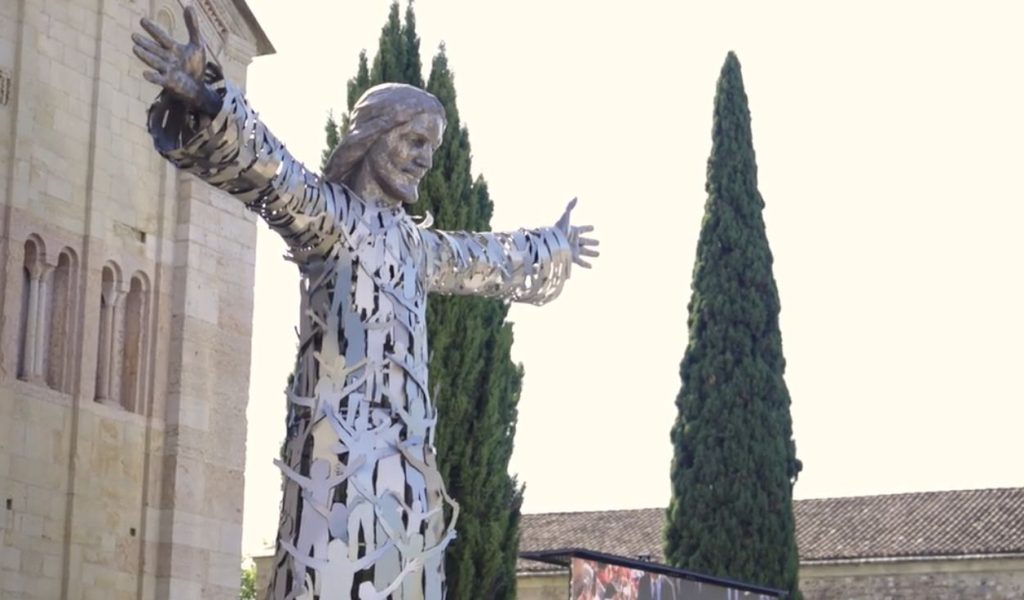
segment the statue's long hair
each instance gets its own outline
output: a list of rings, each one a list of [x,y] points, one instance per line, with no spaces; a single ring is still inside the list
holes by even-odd
[[[327,181],[351,186],[352,181],[368,151],[378,139],[393,128],[408,122],[423,113],[436,114],[444,120],[446,115],[443,105],[435,96],[419,88],[407,84],[387,83],[372,87],[363,94],[353,108],[349,131],[345,132],[341,141],[330,156],[323,175]]]

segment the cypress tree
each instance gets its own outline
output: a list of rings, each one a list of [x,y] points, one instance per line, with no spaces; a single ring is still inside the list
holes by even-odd
[[[517,418],[517,408],[523,372],[511,359],[512,325],[506,322],[507,306],[501,301],[480,298],[432,296],[428,303],[428,337],[431,348],[430,379],[440,417],[435,436],[440,468],[450,493],[461,505],[457,537],[447,550],[447,596],[450,600],[505,599],[515,598],[515,565],[518,549],[518,528],[523,489],[508,472]],[[472,177],[469,132],[460,122],[453,77],[443,43],[434,59],[426,89],[439,98],[446,110],[447,124],[442,145],[434,157],[434,166],[421,183],[419,201],[406,209],[418,216],[432,214],[436,229],[489,231],[493,206],[485,179]],[[347,83],[348,113],[342,118],[341,135],[348,130],[349,115],[359,97],[371,86],[390,81],[423,87],[418,37],[412,3],[406,8],[404,25],[399,20],[399,5],[394,2],[381,34],[379,49],[370,69],[365,51],[360,54],[358,74]],[[326,157],[333,149],[329,120]]]
[[[676,400],[678,415],[670,435],[675,449],[671,472],[672,498],[668,508],[665,553],[671,564],[700,572],[789,590],[797,598],[797,556],[791,491],[801,467],[795,454],[779,319],[780,304],[762,212],[764,203],[757,187],[757,174],[748,107],[738,59],[730,51],[722,68],[715,96],[713,145],[707,168],[707,197],[694,268],[688,321],[689,339],[680,368],[682,386]]]
[[[325,169],[332,152],[340,140],[340,130],[339,126],[333,117],[333,112],[329,112],[326,124],[325,123],[326,149],[322,151],[321,160],[321,170]]]
[[[399,5],[397,0],[391,4],[387,21],[382,30],[379,42],[379,49],[374,59],[370,74],[370,78],[374,84],[388,82],[411,83],[405,80],[407,72],[406,66],[408,54],[407,41],[403,33]]]
[[[321,172],[325,169],[329,159],[334,149],[340,141],[341,137],[349,130],[351,112],[358,98],[371,86],[366,52],[364,48],[360,53],[356,76],[348,80],[346,101],[347,111],[343,116],[341,126],[333,119],[333,113],[329,113],[325,128],[325,148],[322,153],[321,162]]]
[[[360,51],[356,76],[347,82],[347,93],[346,100],[348,111],[352,110],[356,102],[363,93],[371,86],[367,55],[365,49]]]
[[[409,0],[405,14],[405,21],[401,31],[403,41],[404,57],[402,81],[411,85],[422,88],[423,84],[422,75],[422,64],[420,58],[420,40],[416,31],[416,20],[413,8],[413,0]]]
[[[511,456],[523,370],[509,358],[513,337],[511,325],[505,321],[508,308],[502,301],[477,298],[432,296],[428,304],[428,326],[431,349],[430,376],[440,416],[436,436],[440,468],[452,496],[461,504],[458,539],[450,548],[447,562],[448,598],[452,600],[502,599],[515,597],[515,568],[522,489],[508,473],[508,463]],[[427,89],[445,105],[448,124],[441,147],[434,157],[435,166],[422,183],[420,200],[413,210],[432,213],[437,229],[487,231],[493,208],[485,179],[471,177],[471,151],[468,131],[461,123],[457,106],[454,80],[443,44],[434,58]]]
[[[347,89],[346,102],[347,110],[343,117],[340,129],[340,135],[335,137],[333,146],[330,137],[328,137],[328,152],[333,150],[334,147],[343,135],[349,131],[351,116],[351,112],[355,104],[364,92],[372,86],[370,77],[366,52],[365,49],[360,52],[356,76],[347,82]],[[326,158],[324,164],[326,167]]]

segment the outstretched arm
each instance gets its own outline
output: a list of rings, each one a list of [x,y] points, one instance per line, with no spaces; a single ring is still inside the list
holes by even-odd
[[[185,8],[185,20],[189,33],[189,43],[179,44],[151,20],[143,19],[142,25],[152,38],[133,33],[134,53],[153,70],[143,74],[147,80],[164,88],[149,112],[149,129],[158,151],[176,166],[233,195],[267,221],[288,243],[295,260],[326,253],[345,233],[345,224],[353,201],[345,188],[325,182],[298,162],[270,132],[249,106],[240,90],[224,79],[218,67],[207,63],[194,7]]]
[[[487,233],[424,231],[423,236],[427,251],[426,271],[429,291],[439,293],[492,297],[536,304],[543,304],[557,297],[570,274],[573,263],[585,268],[592,266],[583,257],[598,257],[596,240],[583,235],[594,228],[570,226],[569,216],[576,203],[574,198],[554,227],[525,230],[509,233]]]

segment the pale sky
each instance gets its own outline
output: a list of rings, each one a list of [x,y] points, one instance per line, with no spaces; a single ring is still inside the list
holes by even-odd
[[[512,470],[526,485],[525,513],[665,506],[669,498],[670,431],[684,348],[691,273],[703,206],[715,81],[728,50],[738,53],[750,102],[760,181],[782,307],[781,321],[797,452],[805,467],[794,490],[797,498],[1024,485],[1020,431],[1024,407],[1024,287],[1021,283],[1024,217],[1021,186],[1024,131],[1024,4],[1017,2],[765,2],[416,0],[415,8],[426,69],[441,39],[446,42],[463,121],[470,127],[475,171],[489,180],[496,229],[553,224],[570,198],[579,196],[575,222],[594,224],[603,250],[592,271],[576,270],[561,297],[547,307],[515,306],[510,313],[516,337],[512,355],[526,370]],[[353,75],[361,47],[373,53],[391,0],[247,0],[278,51],[251,63],[247,95],[268,126],[308,165],[318,167],[327,110],[343,113],[346,80]],[[243,551],[253,555],[274,542],[280,477],[272,462],[283,438],[284,385],[293,363],[298,306],[296,269],[281,259],[284,245],[261,225],[258,248]]]

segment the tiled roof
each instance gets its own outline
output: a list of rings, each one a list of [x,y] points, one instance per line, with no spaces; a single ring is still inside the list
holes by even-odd
[[[661,543],[665,516],[665,509],[640,509],[591,512],[523,514],[520,528],[520,551],[536,551],[579,548],[634,558],[644,556],[655,562],[663,562]],[[542,563],[520,559],[517,564],[517,571],[549,571],[556,567]]]
[[[800,562],[910,557],[933,557],[1024,553],[1024,488],[930,492],[823,499],[799,500],[794,503]],[[635,558],[640,556],[663,563],[662,544],[665,509],[647,509],[567,513],[525,514],[522,521],[520,551],[531,551],[580,548]],[[552,569],[551,565],[519,560],[518,571],[542,571]]]
[[[993,555],[1024,552],[1024,488],[916,493],[797,501],[795,505],[798,545],[802,561],[873,558],[880,557]]]

